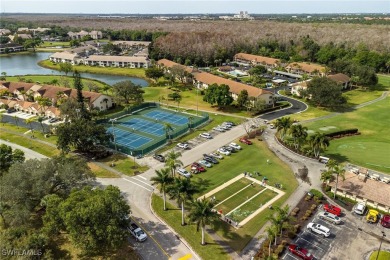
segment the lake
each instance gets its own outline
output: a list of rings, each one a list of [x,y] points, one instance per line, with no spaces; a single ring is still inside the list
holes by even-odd
[[[37,63],[42,60],[46,60],[53,53],[45,52],[36,52],[27,54],[13,55],[2,57],[0,57],[0,72],[6,72],[8,76],[25,75],[32,75],[36,74],[43,75],[63,75],[65,74],[58,71],[40,67]],[[98,74],[84,73],[80,73],[81,77],[95,79],[106,83],[112,85],[120,81],[126,80],[130,80],[134,83],[143,86],[143,87],[148,86],[148,82],[143,79],[132,77],[120,76],[114,75]]]

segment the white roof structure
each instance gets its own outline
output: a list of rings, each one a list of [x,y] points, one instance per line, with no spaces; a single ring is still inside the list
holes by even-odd
[[[49,56],[50,58],[65,59],[73,60],[79,56],[76,54],[71,53],[64,51],[66,52],[57,52]]]
[[[141,62],[145,63],[149,60],[145,57],[141,57],[127,56],[110,56],[96,55],[92,55],[88,57],[90,58],[86,58],[85,61],[93,61],[100,62],[98,61],[109,62]]]
[[[278,84],[286,82],[286,80],[278,79],[274,80],[271,81],[273,82],[277,84]]]

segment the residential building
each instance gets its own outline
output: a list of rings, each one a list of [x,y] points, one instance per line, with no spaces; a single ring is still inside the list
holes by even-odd
[[[0,29],[0,36],[8,35],[11,34],[11,31],[7,29]]]
[[[340,73],[332,75],[330,75],[327,76],[328,78],[333,80],[342,86],[342,89],[346,89],[348,88],[350,84],[350,80],[352,80],[347,75]]]
[[[104,38],[103,37],[103,35],[101,31],[93,31],[89,32],[82,30],[79,32],[68,32],[68,36],[72,39],[77,39],[75,40],[81,39],[85,36],[91,36],[91,38],[95,40]]]
[[[0,89],[6,89],[9,93],[13,94],[13,98],[15,98],[19,101],[26,101],[34,103],[39,103],[35,101],[40,97],[47,98],[51,101],[54,106],[62,99],[73,98],[77,98],[77,90],[75,89],[55,86],[49,85],[41,85],[33,83],[17,82],[8,82],[0,81]],[[99,93],[86,91],[82,91],[83,95],[86,101],[86,103],[90,109],[96,109],[104,111],[112,107],[114,103],[112,97]],[[32,111],[25,108],[23,108],[24,111]],[[51,110],[54,115],[55,111]],[[38,111],[39,113],[43,113],[42,111]],[[17,108],[22,109],[21,106]]]
[[[91,55],[83,61],[85,65],[95,66],[110,67],[118,67],[139,68],[148,68],[150,65],[149,59],[146,57],[123,56],[111,56],[95,55]]]
[[[157,61],[157,66],[164,70],[164,71],[169,73],[170,71],[169,69],[173,67],[173,66],[177,66],[180,67],[186,71],[186,72],[191,73],[197,70],[194,69],[194,68],[177,63],[167,59],[161,59]]]
[[[291,84],[291,92],[292,94],[297,96],[301,96],[300,92],[303,90],[307,90],[308,86],[308,82],[310,82],[310,80],[305,80],[307,81],[303,81]]]
[[[14,52],[24,51],[25,50],[24,47],[18,44],[14,43],[8,43],[6,44],[0,44],[0,54]]]
[[[88,45],[84,46],[73,48],[69,50],[66,51],[70,53],[76,54],[81,57],[86,57],[90,55],[92,55],[98,52],[99,50],[98,48],[92,45]]]
[[[67,51],[63,51],[65,52],[57,52],[49,56],[49,60],[56,63],[70,63],[73,65],[79,64],[81,59],[79,55],[74,53],[71,53]]]
[[[303,62],[295,62],[291,63],[286,66],[286,70],[290,73],[297,74],[306,74],[310,76],[325,76],[326,69],[327,68],[323,66],[318,64]]]
[[[148,41],[113,41],[112,44],[115,45],[119,46],[122,50],[137,48],[147,48],[152,43]]]
[[[234,61],[237,62],[249,64],[254,65],[262,65],[268,68],[276,68],[281,62],[281,60],[268,57],[255,55],[243,53],[237,53],[234,57]]]

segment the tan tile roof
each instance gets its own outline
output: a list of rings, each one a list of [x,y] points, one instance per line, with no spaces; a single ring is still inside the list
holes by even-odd
[[[236,59],[246,60],[249,61],[259,63],[264,63],[268,65],[274,65],[281,62],[281,60],[279,59],[272,58],[268,57],[255,55],[243,53],[238,53],[233,57]]]
[[[229,86],[231,92],[238,95],[242,90],[247,90],[249,96],[252,97],[258,97],[264,94],[272,94],[272,92],[251,86],[238,82],[228,79],[223,78],[206,72],[200,72],[196,73],[193,73],[194,77],[197,81],[199,81],[208,85],[214,84],[214,83],[219,85],[224,84]]]
[[[127,56],[114,56],[92,55],[88,57],[90,58],[84,59],[87,61],[93,61],[116,62],[140,62],[145,63],[149,60],[145,57],[141,57]]]
[[[342,73],[337,73],[339,74],[329,75],[327,76],[328,78],[333,80],[339,83],[346,83],[350,81],[350,77],[349,77],[346,75]]]
[[[361,197],[366,198],[372,201],[380,203],[387,206],[390,206],[390,185],[382,182],[377,181],[370,179],[366,179],[366,181],[359,180],[358,175],[348,172],[345,175],[345,181],[339,178],[338,189],[354,194]],[[334,187],[335,183],[333,182],[329,184]]]
[[[180,64],[167,59],[160,59],[157,63],[158,65],[163,66],[168,68],[172,68],[173,66],[177,66],[181,67],[186,71],[189,73],[191,73],[195,70],[194,69],[187,66],[183,65]]]
[[[147,46],[148,46],[152,43],[148,41],[113,41],[112,44],[115,45],[121,45],[136,46],[140,45]]]
[[[317,70],[317,71],[322,72],[324,72],[326,68],[323,66],[318,64],[302,62],[293,62],[295,63],[290,63],[286,68],[293,68],[299,69],[306,72],[311,73],[312,73]]]

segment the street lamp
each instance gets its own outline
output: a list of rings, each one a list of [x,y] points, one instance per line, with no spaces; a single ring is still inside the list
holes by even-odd
[[[380,231],[382,232],[382,235],[380,239],[380,244],[376,258],[376,260],[378,260],[378,258],[380,253],[381,247],[384,237],[386,237],[385,232],[384,231]]]
[[[111,119],[109,120],[112,124],[112,127],[114,139],[114,144],[116,152],[117,150],[116,137],[115,133],[114,122],[118,121],[116,120],[118,119]]]
[[[137,168],[135,162],[135,153],[132,151],[130,151],[130,153],[133,158],[133,167],[131,168],[136,169]]]
[[[197,108],[196,115],[198,115],[198,93],[199,89],[197,85],[196,90],[196,104]]]

